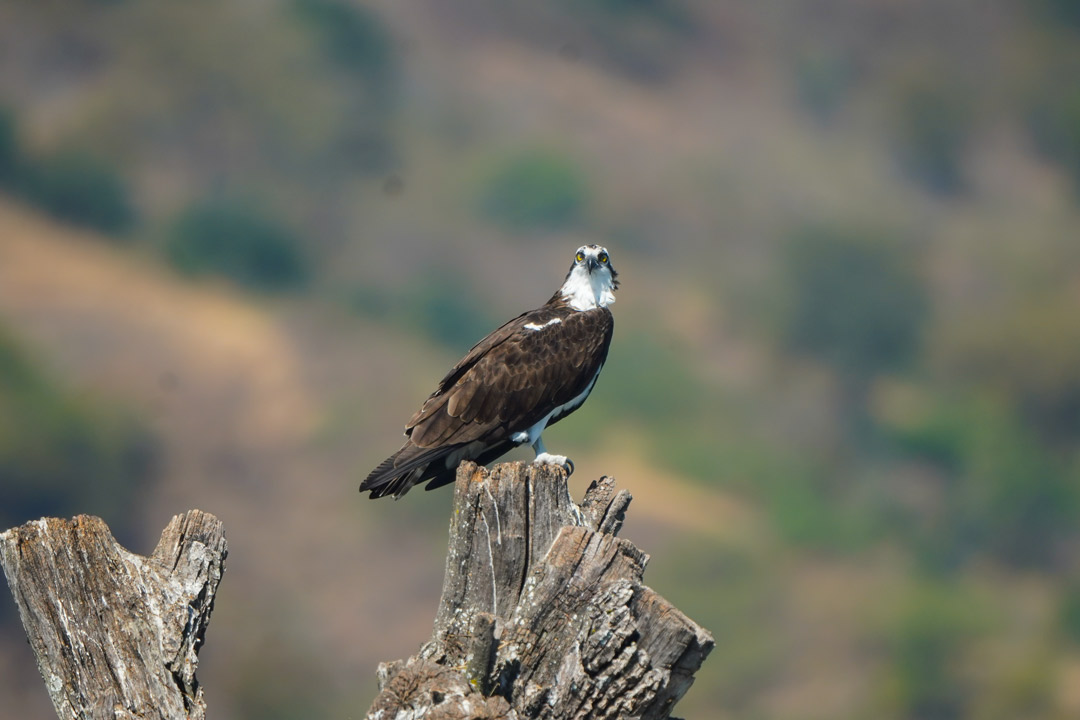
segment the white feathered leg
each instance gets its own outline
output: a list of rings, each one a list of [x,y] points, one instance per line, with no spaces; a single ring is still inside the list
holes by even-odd
[[[574,470],[574,464],[569,458],[563,455],[556,455],[548,453],[542,441],[542,437],[538,437],[532,445],[536,456],[532,464],[548,464],[557,465],[565,469],[568,475],[572,474]]]

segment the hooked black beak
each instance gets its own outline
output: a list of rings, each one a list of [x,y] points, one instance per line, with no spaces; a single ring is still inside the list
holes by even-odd
[[[592,256],[590,256],[587,261],[586,264],[587,269],[590,273],[598,269],[600,265],[596,258]]]

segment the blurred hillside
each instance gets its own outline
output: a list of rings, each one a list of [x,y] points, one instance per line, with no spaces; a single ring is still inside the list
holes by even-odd
[[[583,241],[607,245],[622,279],[611,358],[590,401],[546,440],[576,460],[576,490],[609,473],[636,496],[624,533],[653,556],[646,582],[716,634],[717,646],[679,710],[685,718],[1048,719],[1080,715],[1080,115],[1080,14],[1069,0],[898,3],[821,0],[782,9],[750,2],[591,0],[540,3],[418,0],[145,3],[48,1],[0,3],[0,524],[4,528],[44,515],[101,514],[132,550],[148,553],[169,516],[195,506],[223,518],[232,552],[200,670],[216,718],[352,717],[371,702],[377,661],[409,655],[428,634],[442,576],[450,493],[413,493],[400,503],[370,503],[355,491],[361,477],[398,446],[402,425],[451,362],[500,321],[547,300]],[[0,719],[53,717],[10,600],[0,600]]]

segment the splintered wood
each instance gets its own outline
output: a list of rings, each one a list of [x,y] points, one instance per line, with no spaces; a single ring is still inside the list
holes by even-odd
[[[31,522],[0,534],[0,558],[46,686],[59,718],[205,718],[203,691],[195,676],[201,646],[223,570],[227,548],[220,520],[195,509],[172,519],[151,557],[136,556],[120,547],[101,518],[80,515],[70,520],[50,518]]]
[[[569,497],[565,473],[559,468],[508,462],[489,471],[468,462],[458,469],[443,590],[431,640],[408,660],[381,664],[378,671],[380,691],[367,715],[370,720],[599,720],[667,718],[715,643],[710,634],[641,582],[648,555],[617,535],[631,498],[607,477],[593,483],[579,507]],[[0,559],[48,690],[60,718],[204,718],[207,709],[194,671],[227,554],[221,522],[209,514],[193,510],[172,520],[151,557],[140,557],[121,548],[99,518],[42,519],[0,534]]]
[[[513,463],[498,465],[491,471],[465,462],[458,470],[443,590],[432,639],[408,660],[379,666],[380,693],[367,713],[370,720],[425,718],[452,720],[471,718],[611,720],[630,717],[651,720],[666,718],[693,681],[693,676],[715,644],[711,635],[641,582],[648,556],[628,541],[615,537],[631,498],[626,491],[615,492],[614,481],[606,477],[592,484],[579,508],[569,496],[565,474],[560,468]]]

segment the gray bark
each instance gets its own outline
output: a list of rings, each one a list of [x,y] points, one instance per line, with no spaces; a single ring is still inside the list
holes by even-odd
[[[151,557],[136,556],[119,546],[101,518],[80,515],[71,520],[43,519],[0,533],[0,559],[45,683],[59,718],[205,718],[203,691],[195,676],[201,646],[223,570],[227,549],[221,522],[213,516],[194,509],[171,520]]]
[[[579,508],[570,498],[562,470],[516,463],[500,465],[490,472],[466,462],[458,470],[444,585],[432,638],[410,659],[379,665],[380,692],[367,715],[373,720],[545,719],[602,720],[620,718],[667,719],[713,645],[713,637],[641,582],[648,556],[616,535],[631,498],[607,477],[592,484]],[[221,523],[211,515],[193,510],[172,520],[151,557],[140,557],[120,548],[100,518],[42,519],[0,534],[0,559],[51,698],[60,718],[205,718],[205,701],[194,672],[227,552]]]
[[[641,582],[648,556],[628,541],[615,537],[631,498],[626,490],[616,492],[613,480],[606,477],[592,484],[579,508],[569,496],[565,473],[559,468],[513,463],[498,465],[490,472],[470,462],[458,469],[443,590],[431,640],[408,660],[381,664],[378,673],[380,692],[366,715],[371,720],[496,718],[500,719],[603,720],[620,718],[665,719],[693,681],[693,676],[714,645],[712,636]]]

